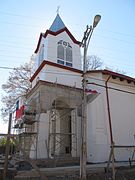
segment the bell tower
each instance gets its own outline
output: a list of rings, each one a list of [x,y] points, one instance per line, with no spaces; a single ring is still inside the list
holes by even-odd
[[[65,66],[81,70],[81,61],[80,46],[80,42],[75,39],[74,37],[65,25],[60,16],[58,12],[52,24],[49,29],[45,33],[41,33],[39,39],[35,52],[36,54],[36,60],[35,58],[36,64],[36,68],[34,69],[38,69],[42,62],[47,60],[48,61]]]

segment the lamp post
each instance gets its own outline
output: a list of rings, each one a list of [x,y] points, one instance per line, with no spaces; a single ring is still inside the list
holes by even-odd
[[[81,145],[80,162],[80,179],[82,180],[86,180],[86,170],[87,152],[87,107],[86,92],[86,88],[87,82],[86,78],[87,66],[86,68],[87,52],[88,48],[91,38],[92,35],[95,27],[96,27],[99,22],[101,18],[101,16],[100,15],[96,15],[94,18],[93,25],[88,26],[87,24],[86,31],[84,32],[84,36],[82,40],[81,45],[84,49],[83,60],[83,85],[82,83],[83,91],[82,108],[82,115],[81,132]]]

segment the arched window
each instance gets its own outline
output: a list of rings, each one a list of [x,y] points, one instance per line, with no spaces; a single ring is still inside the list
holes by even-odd
[[[57,48],[57,58],[63,60],[64,60],[64,47],[62,45],[58,45]]]
[[[60,40],[57,44],[57,63],[60,64],[72,67],[72,60],[73,62],[72,53],[72,48],[69,43],[62,40]]]
[[[66,50],[66,61],[71,62],[72,62],[72,48],[71,47],[67,47]]]
[[[72,66],[72,47],[67,47],[66,50],[66,65],[68,66]]]
[[[44,59],[44,45],[43,43],[39,51],[39,66],[41,64]]]

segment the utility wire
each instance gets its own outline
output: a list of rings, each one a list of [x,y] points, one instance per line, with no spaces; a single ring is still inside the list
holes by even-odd
[[[6,67],[2,66],[4,67],[0,66],[0,69],[7,69],[5,70],[10,69],[15,70],[15,68],[7,67]]]
[[[128,41],[121,39],[114,38],[105,36],[99,34],[95,34],[95,36],[100,37],[98,38],[111,39],[116,41],[123,42],[129,44],[135,44],[135,40],[134,42]]]
[[[76,74],[70,73],[66,73],[54,71],[47,71],[43,72],[41,69],[40,73],[45,74],[45,73],[50,74],[65,75],[70,76],[74,76],[81,77],[81,73],[79,74],[80,73]],[[89,75],[88,78],[95,80],[101,81],[103,82],[106,81],[100,78],[97,78]],[[121,83],[111,82],[109,83],[111,83],[123,86],[128,87],[135,87],[134,85],[122,85]],[[15,69],[22,70],[18,68],[4,67],[0,66],[0,69],[8,69],[17,70]]]
[[[125,90],[123,90],[121,89],[108,86],[107,88],[113,90],[121,92],[130,94],[135,95],[135,93]],[[99,86],[105,88],[107,87],[104,85],[103,85],[96,83],[87,83],[89,84],[96,85],[94,86]],[[113,84],[115,84],[114,82]]]
[[[39,19],[37,20],[41,19],[39,20],[46,20],[44,19],[49,20],[49,18],[43,18],[39,17],[35,16],[37,17],[23,15],[19,14],[17,14],[5,12],[0,11],[0,15],[1,14],[12,16],[21,17],[25,18],[29,19],[27,18],[32,19]]]
[[[6,15],[20,17],[25,18],[29,19],[28,18],[33,20],[37,19],[37,20],[41,19],[39,20],[43,20],[43,24],[46,19],[47,21],[51,19],[47,18],[43,18],[39,17],[35,16],[37,17],[33,16],[28,16],[20,14],[16,14],[7,12],[4,12],[0,11],[0,14]],[[101,31],[106,32],[120,35],[126,37],[124,36],[131,37],[135,38],[135,36],[127,33],[117,32],[118,31],[113,31],[109,29],[100,29],[100,33]],[[73,24],[78,26],[80,27],[81,26],[83,26],[83,25],[79,23],[80,24]]]

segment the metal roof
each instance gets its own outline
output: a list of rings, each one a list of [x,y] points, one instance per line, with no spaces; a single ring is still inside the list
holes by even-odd
[[[59,15],[58,13],[52,24],[49,30],[55,32],[56,32],[64,28],[65,28],[65,26],[60,16]]]

